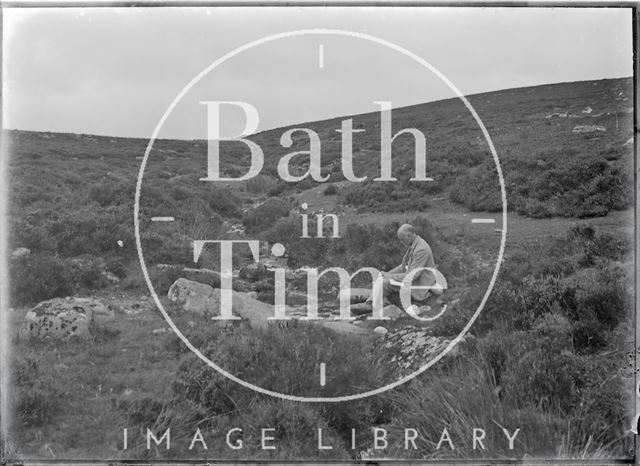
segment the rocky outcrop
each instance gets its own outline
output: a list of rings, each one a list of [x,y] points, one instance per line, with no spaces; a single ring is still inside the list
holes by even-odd
[[[445,350],[454,338],[429,335],[425,330],[418,328],[404,327],[385,333],[379,344],[383,354],[389,363],[399,366],[405,375],[418,369]],[[446,360],[458,356],[463,349],[474,337],[467,334],[442,357]]]
[[[109,322],[115,319],[115,314],[112,309],[97,300],[88,298],[73,298],[57,298],[39,303],[26,314],[19,332],[20,339],[47,338],[62,340],[68,340],[74,338],[90,338],[93,330],[106,326]]]

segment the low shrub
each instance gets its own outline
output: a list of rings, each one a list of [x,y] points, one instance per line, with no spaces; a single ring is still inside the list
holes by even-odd
[[[270,198],[261,204],[245,213],[242,222],[247,232],[251,234],[263,232],[267,231],[278,219],[289,216],[290,205],[287,200],[274,198]]]
[[[335,195],[338,193],[338,189],[337,188],[334,184],[331,183],[327,185],[323,192],[324,195],[327,196]]]
[[[77,269],[70,260],[50,255],[38,254],[12,260],[9,266],[11,276],[10,287],[10,302],[15,306],[33,304],[45,300],[57,297],[65,297],[73,294],[77,287]]]

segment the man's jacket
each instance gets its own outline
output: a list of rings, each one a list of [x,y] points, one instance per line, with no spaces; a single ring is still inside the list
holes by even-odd
[[[419,236],[416,235],[411,245],[408,249],[403,258],[400,266],[393,270],[393,272],[406,273],[418,268],[423,267],[436,268],[435,265],[432,251],[427,242]],[[435,284],[436,280],[434,274],[424,270],[416,274],[412,282],[412,286],[430,286]],[[427,298],[429,291],[428,289],[412,288],[412,299],[421,301]]]

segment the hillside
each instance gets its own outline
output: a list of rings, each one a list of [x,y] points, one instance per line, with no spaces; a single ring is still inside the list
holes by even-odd
[[[15,389],[10,395],[16,413],[15,442],[27,458],[115,458],[166,459],[165,451],[146,451],[140,436],[128,452],[121,448],[122,427],[138,433],[145,427],[182,429],[170,458],[370,459],[370,426],[383,426],[393,433],[412,425],[424,433],[415,452],[392,448],[383,454],[395,459],[476,458],[623,458],[633,453],[629,426],[634,278],[632,81],[628,78],[548,85],[469,96],[494,141],[504,173],[509,211],[507,243],[498,280],[461,353],[400,388],[350,404],[303,404],[272,399],[244,389],[202,365],[172,333],[152,302],[138,262],[133,229],[134,188],[147,139],[5,130],[10,146],[9,208],[11,297],[10,332]],[[339,383],[325,387],[325,393],[344,395],[399,377],[399,365],[387,363],[394,353],[381,343],[417,329],[436,339],[452,338],[462,330],[480,302],[496,263],[501,234],[499,193],[495,167],[479,130],[460,101],[450,99],[393,110],[393,128],[417,127],[427,135],[427,173],[435,182],[410,182],[413,168],[410,139],[401,137],[393,146],[393,172],[400,182],[349,183],[341,176],[339,118],[265,131],[250,137],[266,152],[263,173],[243,182],[205,182],[207,145],[205,141],[158,140],[149,158],[141,195],[140,233],[150,277],[165,306],[173,312],[166,290],[180,276],[219,287],[213,278],[189,276],[183,267],[219,269],[219,254],[211,248],[193,265],[193,239],[253,239],[286,245],[287,300],[305,295],[306,283],[295,268],[339,266],[351,271],[364,266],[387,270],[397,264],[405,251],[395,236],[400,223],[411,222],[432,248],[437,265],[450,284],[442,300],[450,307],[445,316],[420,328],[407,315],[385,324],[390,338],[358,340],[349,335],[334,335],[317,327],[258,330],[239,327],[219,332],[206,317],[184,313],[175,322],[196,346],[224,363],[224,367],[267,388],[314,393],[319,389],[315,363],[328,356],[342,362]],[[17,330],[30,307],[43,300],[74,295],[99,299],[115,310],[116,322],[87,341],[18,341]],[[308,148],[304,137],[285,149],[278,143],[283,132],[294,127],[312,128],[321,139],[323,173],[331,176],[327,183],[279,181],[276,166],[282,155]],[[354,136],[355,174],[371,178],[379,174],[379,113],[354,115],[354,128],[366,130]],[[196,425],[214,432],[245,425],[247,451],[229,451],[222,442],[207,451],[190,451],[184,427]],[[335,213],[339,220],[339,238],[300,238],[302,204],[309,213]],[[228,176],[238,176],[247,171],[250,159],[240,145],[223,145],[222,170]],[[255,431],[261,425],[282,427],[282,450],[262,452]],[[266,276],[245,285],[262,304],[274,302],[274,278]],[[472,449],[468,426],[487,426],[489,451]],[[336,306],[337,279],[327,278],[320,281],[321,305]],[[442,454],[434,448],[443,425],[449,426],[459,448]],[[308,431],[322,425],[335,450],[320,453]],[[501,427],[526,426],[513,452],[504,445]],[[234,252],[234,269],[252,263],[247,251]],[[292,170],[303,174],[308,168],[303,156],[297,156]],[[350,448],[352,426],[359,428],[357,451]],[[174,216],[176,222],[152,223],[152,216]],[[473,218],[495,219],[495,224],[472,224]]]

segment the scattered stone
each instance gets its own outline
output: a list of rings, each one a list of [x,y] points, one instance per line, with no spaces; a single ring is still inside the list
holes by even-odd
[[[168,332],[167,328],[157,328],[159,329],[155,329],[151,332],[154,334],[163,334]]]
[[[578,125],[573,128],[572,132],[575,133],[581,133],[602,132],[606,132],[606,128],[602,126],[596,125]]]
[[[39,303],[25,315],[23,323],[19,331],[19,338],[28,340],[34,338],[49,338],[63,340],[68,340],[72,338],[91,338],[91,329],[103,327],[109,322],[115,319],[114,311],[97,300],[88,298],[70,298],[57,298]]]
[[[120,282],[120,279],[112,273],[108,271],[104,271],[103,274],[104,278],[109,282],[113,284],[116,284]]]
[[[385,327],[379,326],[373,329],[374,332],[381,335],[384,335],[388,333],[388,331]]]
[[[592,113],[592,108],[589,106],[587,106],[583,111],[582,109],[582,113],[588,114]]]
[[[235,223],[237,224],[232,224],[227,232],[229,233],[242,235],[246,232],[245,231],[244,225],[240,223]]]
[[[11,258],[14,259],[25,257],[28,257],[31,253],[30,249],[24,247],[20,247],[16,249],[11,253]]]
[[[130,315],[135,315],[140,313],[146,310],[150,305],[146,302],[141,302],[139,303],[135,303],[131,304],[131,308],[129,309],[123,309],[123,313]]]

